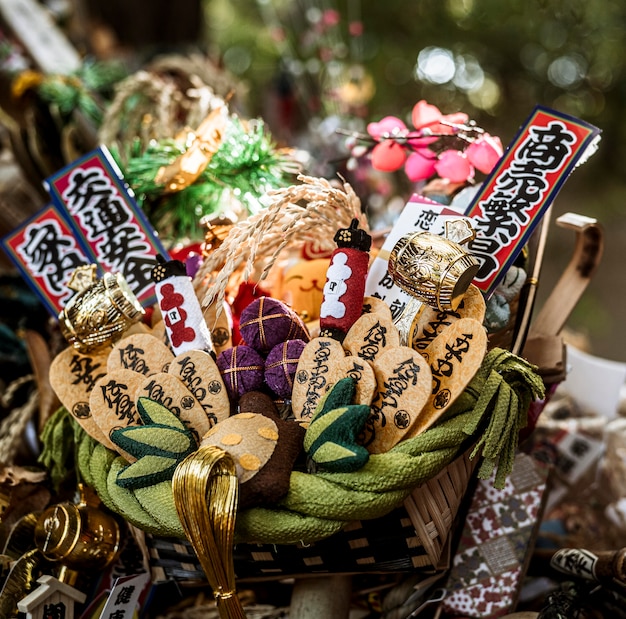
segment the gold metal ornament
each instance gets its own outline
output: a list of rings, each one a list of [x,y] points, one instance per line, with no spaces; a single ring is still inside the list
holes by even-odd
[[[70,502],[60,503],[49,507],[40,515],[34,533],[35,543],[46,559],[60,563],[69,570],[100,570],[106,568],[116,557],[120,547],[121,535],[119,526],[115,518],[94,506],[87,503],[83,495],[79,503],[75,504]]]
[[[165,193],[174,193],[182,190],[194,183],[202,173],[220,147],[228,124],[229,117],[227,103],[223,102],[204,119],[195,132],[189,131],[186,141],[189,145],[185,152],[172,163],[161,167],[157,172],[155,179],[156,183],[163,186]]]
[[[139,321],[144,314],[144,310],[120,273],[105,273],[101,279],[86,285],[70,299],[65,308],[59,313],[59,323],[61,331],[68,342],[80,352],[85,353],[116,343],[130,326]],[[81,277],[75,278],[80,281]]]
[[[411,233],[400,238],[391,251],[388,262],[388,271],[394,282],[412,298],[395,323],[400,332],[401,344],[406,345],[411,341],[410,337],[415,321],[421,312],[424,303],[440,311],[456,311],[468,288],[480,267],[479,261],[459,244],[474,238],[474,230],[466,220],[454,220],[446,223],[446,237],[423,231]]]
[[[466,251],[458,244],[444,237],[426,232],[420,232],[402,237],[391,251],[389,261],[389,272],[395,283],[408,293],[432,307],[442,311],[452,311],[456,310],[478,270],[480,265],[477,259]]]

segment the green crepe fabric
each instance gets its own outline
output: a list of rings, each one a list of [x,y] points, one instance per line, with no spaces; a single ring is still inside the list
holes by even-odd
[[[377,518],[399,506],[415,487],[429,480],[473,445],[472,456],[482,458],[478,476],[485,479],[497,468],[495,486],[502,487],[511,470],[518,445],[519,431],[525,426],[531,401],[545,397],[545,387],[534,366],[505,350],[493,349],[487,355],[475,377],[436,425],[416,437],[405,440],[384,454],[373,454],[360,470],[344,473],[306,473],[295,471],[291,474],[289,493],[273,508],[252,508],[238,513],[236,524],[236,542],[274,543],[276,544],[309,543],[332,535],[354,520]],[[88,463],[78,458],[78,468],[84,479],[90,479],[104,503],[139,527],[161,521],[164,525],[163,535],[185,537],[182,527],[176,520],[171,485],[164,483],[141,489],[141,497],[132,498],[132,508],[124,509],[124,493],[115,493],[115,502],[107,486],[107,472],[115,458],[108,450],[98,447],[92,450],[82,446],[82,440],[94,441],[88,437],[81,439],[79,452],[91,455]],[[50,450],[59,450],[59,442],[48,441],[43,449],[48,465],[63,461],[63,454],[50,454]],[[146,511],[146,517],[133,517],[139,507]]]

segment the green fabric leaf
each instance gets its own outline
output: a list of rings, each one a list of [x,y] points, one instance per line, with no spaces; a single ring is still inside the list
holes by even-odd
[[[175,469],[179,462],[177,458],[152,455],[144,455],[141,459],[125,467],[118,473],[116,481],[118,485],[124,488],[134,489],[156,484],[171,478]]]
[[[197,449],[197,443],[193,434],[178,417],[160,402],[146,398],[139,398],[137,408],[144,425],[130,426],[114,430],[110,436],[112,441],[136,461],[118,474],[117,480],[121,487],[136,489],[159,483],[170,479],[177,465],[188,455]],[[152,422],[159,419],[159,423]]]

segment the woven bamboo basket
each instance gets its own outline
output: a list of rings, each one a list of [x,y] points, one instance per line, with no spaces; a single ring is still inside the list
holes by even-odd
[[[458,522],[476,475],[489,476],[495,466],[506,476],[504,461],[479,444],[489,433],[492,418],[500,405],[498,436],[504,431],[513,457],[520,428],[530,402],[543,393],[543,384],[531,366],[505,349],[489,350],[479,371],[442,420],[416,437],[405,439],[383,454],[371,454],[364,467],[351,473],[310,472],[302,469],[292,471],[288,493],[276,506],[241,509],[232,518],[233,530],[222,536],[237,579],[270,578],[307,574],[372,573],[405,571],[431,574],[447,568]],[[308,241],[333,245],[336,230],[348,227],[356,215],[365,230],[369,226],[360,211],[360,202],[348,184],[336,185],[324,180],[301,177],[302,184],[273,192],[267,209],[236,224],[206,257],[193,282],[210,329],[220,322],[218,309],[241,282],[255,281],[267,285],[288,259],[291,251]],[[93,487],[106,507],[146,533],[154,571],[185,584],[205,581],[206,562],[185,528],[176,489],[177,475],[186,461],[180,463],[171,482],[161,482],[157,488],[122,492],[115,482],[122,458],[79,429],[76,433],[77,470],[87,486]],[[192,497],[204,510],[212,502],[208,495]],[[157,520],[154,505],[158,499],[161,508]],[[205,524],[195,524],[196,531],[204,531]],[[507,442],[491,438],[492,446]],[[188,505],[182,497],[183,513]]]
[[[481,458],[472,456],[470,447],[476,438],[470,435],[459,443],[443,465],[398,498],[373,518],[354,518],[348,513],[343,524],[331,533],[311,534],[305,529],[301,539],[296,535],[285,542],[283,534],[276,539],[257,539],[260,517],[250,526],[246,513],[238,516],[243,522],[234,551],[235,572],[239,578],[272,578],[298,574],[403,571],[433,572],[447,568],[450,557],[450,545]],[[273,271],[282,268],[281,261],[294,248],[300,248],[305,241],[333,244],[335,230],[347,226],[356,214],[365,229],[368,221],[360,214],[360,202],[348,184],[339,185],[303,176],[301,185],[273,192],[270,206],[261,213],[237,224],[221,239],[218,247],[208,255],[194,280],[196,291],[205,311],[220,305],[228,295],[228,288],[253,279],[261,283],[272,280]],[[156,535],[154,543],[155,564],[171,575],[187,555],[187,566],[193,563],[193,550],[185,555],[185,544]]]

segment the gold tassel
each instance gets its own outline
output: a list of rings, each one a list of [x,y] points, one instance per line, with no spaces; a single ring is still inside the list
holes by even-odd
[[[180,463],[176,469],[172,481],[174,501],[183,528],[196,553],[214,594],[221,619],[245,619],[243,608],[236,593],[233,554],[233,543],[238,495],[238,482],[234,461],[228,453],[214,446],[206,446],[193,453]]]

